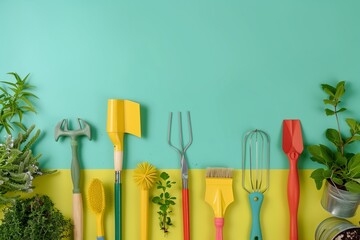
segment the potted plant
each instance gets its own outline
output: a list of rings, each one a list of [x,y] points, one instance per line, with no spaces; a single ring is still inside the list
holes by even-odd
[[[321,222],[317,228],[315,234],[315,240],[360,240],[360,227],[355,225],[348,221],[344,219],[334,217],[330,217]]]
[[[339,106],[342,104],[342,99],[345,93],[345,82],[341,81],[335,87],[328,84],[321,84],[323,91],[327,94],[327,98],[323,100],[324,104],[331,107],[325,109],[325,115],[334,117],[336,121],[336,128],[329,128],[325,130],[325,135],[330,144],[326,145],[322,144],[308,146],[307,148],[311,156],[312,160],[324,166],[313,171],[311,175],[315,182],[317,190],[321,188],[325,180],[325,186],[323,196],[321,202],[323,207],[328,211],[335,216],[345,218],[352,217],[355,213],[356,209],[360,202],[360,153],[351,153],[349,146],[360,140],[360,123],[356,120],[352,118],[346,118],[345,121],[349,130],[348,134],[344,134],[343,130],[343,126],[340,120],[339,115],[348,109]]]
[[[71,223],[70,219],[65,218],[61,212],[56,208],[50,198],[45,195],[37,195],[33,197],[25,199],[19,199],[4,211],[4,217],[1,221],[0,230],[0,239],[15,240],[23,239],[30,240],[52,240],[71,239],[73,226]]]
[[[34,155],[32,147],[40,135],[40,129],[33,133],[34,125],[28,128],[23,123],[23,118],[27,112],[36,112],[31,100],[37,97],[31,91],[32,87],[28,82],[28,75],[23,79],[16,73],[8,73],[15,78],[15,81],[1,81],[0,92],[0,133],[3,134],[5,130],[6,135],[5,139],[0,138],[0,206],[13,201],[17,198],[8,194],[19,191],[26,192],[31,192],[33,188],[32,181],[34,177],[42,175],[50,172],[42,171],[39,167],[39,159],[42,154]]]

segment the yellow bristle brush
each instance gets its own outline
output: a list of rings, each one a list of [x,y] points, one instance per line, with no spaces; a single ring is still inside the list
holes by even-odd
[[[232,169],[224,168],[208,168],[206,174],[206,182],[205,201],[213,208],[215,217],[216,235],[216,240],[222,240],[223,236],[222,231],[224,223],[224,217],[226,209],[234,200],[233,196],[232,181]]]
[[[88,192],[87,197],[89,206],[92,211],[96,216],[97,234],[97,240],[103,240],[105,239],[104,234],[103,219],[106,201],[105,203],[105,193],[102,182],[99,179],[93,178],[88,188]]]
[[[141,221],[140,228],[140,240],[147,240],[148,238],[148,219],[149,197],[149,189],[151,189],[157,179],[157,171],[155,167],[147,162],[144,162],[139,164],[138,163],[137,167],[134,171],[134,181],[139,185],[140,189],[140,217]]]

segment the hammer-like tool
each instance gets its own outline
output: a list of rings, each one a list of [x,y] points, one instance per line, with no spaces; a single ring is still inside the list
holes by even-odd
[[[64,119],[57,124],[55,128],[55,139],[56,141],[62,136],[70,137],[71,139],[72,156],[71,169],[71,174],[73,186],[73,210],[74,232],[74,240],[83,240],[83,209],[82,198],[80,188],[80,164],[78,158],[78,146],[77,137],[84,135],[91,139],[91,132],[90,125],[83,120],[78,117],[78,121],[80,129],[74,130],[68,130],[68,120]]]

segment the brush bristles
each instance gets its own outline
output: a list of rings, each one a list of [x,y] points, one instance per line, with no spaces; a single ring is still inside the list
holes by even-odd
[[[232,178],[232,175],[233,169],[229,168],[208,168],[206,172],[206,178]]]
[[[105,194],[102,182],[98,179],[93,179],[90,184],[88,188],[88,202],[91,210],[96,214],[98,214],[102,212],[105,208]]]
[[[134,181],[143,189],[145,190],[149,190],[154,184],[157,178],[157,171],[155,167],[147,162],[143,162],[143,163],[138,164],[137,168],[135,169],[133,177],[134,177]]]

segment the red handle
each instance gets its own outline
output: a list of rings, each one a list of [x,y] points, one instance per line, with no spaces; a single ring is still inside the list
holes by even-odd
[[[188,189],[183,189],[182,192],[182,200],[183,218],[183,226],[184,240],[190,240],[190,226],[189,207],[189,193]]]
[[[297,161],[299,156],[300,155],[294,152],[293,152],[288,154],[288,157],[290,161],[290,169],[288,179],[288,200],[290,215],[290,240],[298,240],[298,227],[297,218],[299,202],[300,191],[299,182],[297,163]]]
[[[219,240],[223,240],[223,230],[224,222],[224,218],[215,218],[216,234],[216,238],[214,239]]]

